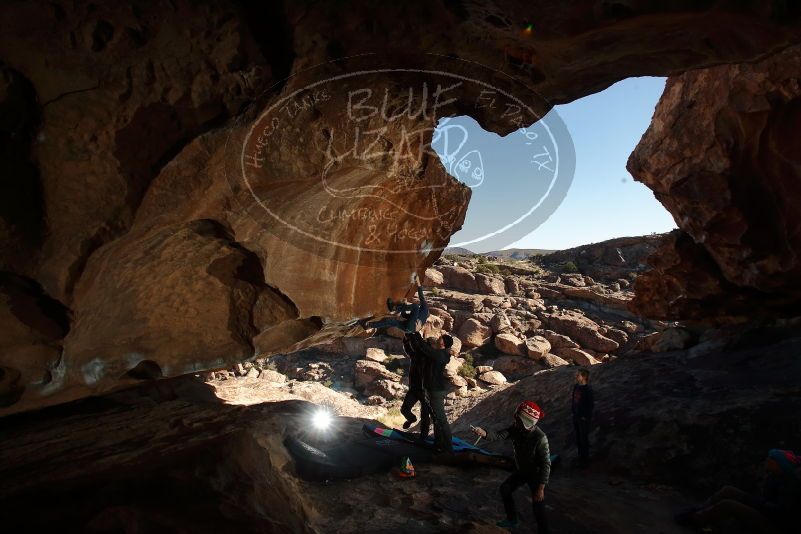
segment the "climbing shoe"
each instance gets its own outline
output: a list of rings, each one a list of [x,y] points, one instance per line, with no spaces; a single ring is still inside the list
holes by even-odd
[[[518,526],[518,522],[516,519],[512,520],[507,518],[499,521],[496,524],[496,526],[509,529],[514,528]]]

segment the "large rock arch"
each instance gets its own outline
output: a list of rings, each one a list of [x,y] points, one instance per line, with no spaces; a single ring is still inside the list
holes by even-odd
[[[3,116],[16,117],[4,126],[4,160],[10,170],[3,189],[2,306],[0,413],[21,411],[132,385],[139,379],[129,373],[143,362],[166,377],[222,366],[251,356],[261,343],[263,352],[297,346],[327,323],[335,323],[378,310],[385,295],[401,296],[409,288],[409,274],[431,265],[450,234],[441,232],[430,248],[399,255],[371,255],[370,261],[323,246],[311,252],[268,234],[225,177],[231,163],[226,142],[242,137],[263,108],[300,85],[305,69],[331,60],[330,69],[344,71],[358,54],[429,53],[433,66],[445,56],[474,61],[504,73],[496,82],[535,90],[542,97],[537,112],[600,90],[618,80],[636,75],[673,75],[714,65],[757,61],[801,41],[801,14],[792,2],[679,1],[489,2],[406,2],[378,7],[371,1],[353,2],[345,12],[340,2],[266,3],[261,8],[233,1],[200,4],[165,1],[130,5],[108,2],[16,2],[0,7],[0,57],[4,81]],[[436,158],[422,158],[412,166],[415,179],[445,183],[435,198],[450,207],[449,233],[461,226],[470,193],[448,178]],[[311,190],[294,181],[305,175],[301,138],[273,154],[285,164],[287,213],[302,209]],[[506,134],[516,126],[493,115],[451,107],[442,113],[471,113],[487,129]],[[346,176],[364,186],[387,180],[385,167]],[[333,231],[364,238],[365,226],[342,224]],[[336,122],[337,111],[319,105],[320,120]],[[433,206],[415,197],[397,197],[425,211]],[[398,143],[396,131],[386,141]]]

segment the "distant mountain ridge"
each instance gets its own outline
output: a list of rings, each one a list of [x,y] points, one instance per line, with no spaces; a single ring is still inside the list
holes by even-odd
[[[521,259],[526,259],[533,255],[542,255],[554,252],[554,250],[544,249],[527,249],[515,248],[483,253],[476,253],[465,248],[461,247],[448,247],[444,250],[444,254],[451,255],[476,256],[476,255],[487,256],[491,256],[500,258]]]

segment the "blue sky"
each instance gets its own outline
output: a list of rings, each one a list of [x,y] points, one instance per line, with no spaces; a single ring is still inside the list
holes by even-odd
[[[505,137],[486,132],[470,117],[451,118],[446,124],[451,127],[451,152],[455,143],[456,133],[465,133],[469,138],[460,152],[465,155],[460,167],[449,166],[452,174],[474,188],[464,227],[451,238],[450,246],[462,246],[478,252],[510,247],[525,248],[562,249],[612,238],[669,231],[676,226],[672,218],[644,185],[634,181],[625,168],[626,161],[650,122],[655,106],[664,88],[665,78],[643,77],[623,80],[601,92],[556,108],[528,131],[540,133],[534,143],[528,142],[521,132],[514,132]],[[531,152],[538,142],[546,140],[550,131],[546,125],[558,123],[554,113],[564,122],[575,149],[575,172],[566,196],[546,220],[539,221],[549,213],[532,211],[537,200],[545,198],[548,186],[558,173],[532,164],[547,148]],[[563,147],[559,152],[564,161],[570,153],[569,144],[552,135],[551,140]],[[482,178],[479,188],[477,177],[466,172],[480,166]],[[445,152],[441,140],[433,145],[442,158]],[[570,169],[571,165],[561,165],[561,169]],[[538,161],[549,161],[543,155]],[[536,214],[525,218],[526,213]]]

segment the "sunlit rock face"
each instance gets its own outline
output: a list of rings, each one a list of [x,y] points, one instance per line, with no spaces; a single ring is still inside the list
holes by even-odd
[[[629,160],[629,169],[638,180],[649,186],[674,217],[681,230],[662,246],[652,261],[655,268],[637,281],[634,308],[646,315],[663,318],[757,317],[797,313],[801,290],[801,210],[801,142],[797,133],[801,127],[801,49],[794,47],[761,62],[717,67],[690,72],[670,79],[649,128]]]
[[[467,113],[491,130],[506,134],[558,104],[592,93],[631,75],[679,73],[687,69],[760,58],[798,41],[799,13],[776,2],[698,8],[696,2],[504,2],[350,3],[347,12],[339,2],[267,4],[253,8],[226,1],[200,5],[166,1],[135,5],[107,2],[7,2],[0,9],[0,99],[4,174],[0,218],[0,270],[7,274],[1,301],[0,413],[11,413],[129,386],[144,380],[221,367],[248,357],[299,347],[324,325],[380,312],[384,298],[410,295],[412,273],[422,275],[463,222],[471,190],[448,176],[439,159],[426,148],[438,117]],[[483,89],[474,83],[451,88],[442,71],[485,83],[526,101],[527,113],[510,116],[505,105],[475,105]],[[38,313],[57,330],[18,311],[20,302],[38,302]],[[324,87],[313,84],[362,70],[375,70],[368,78],[348,78]],[[273,117],[290,118],[272,132]]]

